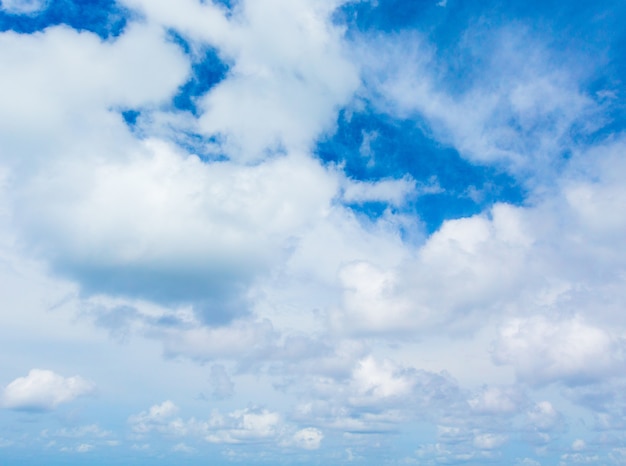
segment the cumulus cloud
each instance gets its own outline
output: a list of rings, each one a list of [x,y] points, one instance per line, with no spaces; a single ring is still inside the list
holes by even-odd
[[[474,413],[481,414],[515,414],[521,410],[525,404],[526,400],[524,395],[519,388],[514,386],[508,387],[486,386],[481,389],[477,394],[469,399],[468,403]]]
[[[73,279],[80,287],[77,307],[113,331],[159,340],[167,358],[188,358],[210,367],[197,390],[209,385],[216,403],[236,403],[248,388],[236,380],[254,370],[258,377],[298,401],[290,414],[287,407],[229,409],[189,418],[171,400],[151,407],[127,419],[136,437],[164,436],[174,440],[168,451],[190,452],[192,440],[220,444],[253,443],[318,450],[330,433],[364,458],[363,435],[378,439],[416,421],[438,424],[437,444],[420,448],[419,461],[492,461],[520,424],[533,445],[545,446],[566,422],[555,401],[533,402],[533,392],[555,382],[565,386],[562,396],[592,411],[599,430],[623,430],[620,376],[624,367],[626,234],[624,141],[618,137],[591,150],[576,138],[597,126],[598,98],[583,89],[580,76],[552,58],[554,51],[522,26],[496,27],[483,37],[471,25],[458,49],[485,65],[461,86],[450,85],[450,73],[433,44],[417,32],[371,35],[338,24],[340,0],[241,0],[228,9],[223,2],[147,0],[120,0],[132,12],[121,35],[105,40],[90,32],[54,25],[34,34],[0,33],[0,145],[2,209],[6,204],[7,248],[44,261],[51,272]],[[350,103],[357,114],[359,102],[394,119],[414,119],[428,138],[452,148],[473,163],[510,171],[527,190],[523,206],[498,202],[475,214],[449,219],[428,236],[411,202],[425,194],[442,194],[435,177],[425,181],[399,172],[360,178],[344,164],[323,163],[313,151],[317,140],[333,132],[339,110]],[[34,370],[2,390],[2,405],[9,409],[48,410],[94,391],[95,385],[79,377],[64,378],[49,371]],[[173,108],[173,99],[192,75],[192,65],[209,48],[228,69],[212,87],[190,98],[198,109],[194,114]],[[359,143],[349,149],[368,169],[383,171],[385,154],[372,149],[381,134],[376,128],[356,128]],[[85,439],[67,450],[88,452],[109,434],[93,425],[58,431],[57,438]],[[3,11],[29,13],[45,3],[3,0]],[[460,352],[452,358],[432,349],[441,334]],[[453,367],[479,389],[465,390],[444,368]],[[378,217],[359,210],[370,202],[387,206]],[[135,123],[124,122],[129,110],[138,117]],[[491,357],[486,347],[497,327]]]
[[[337,108],[348,101],[359,84],[358,70],[347,58],[343,48],[340,28],[331,21],[332,11],[342,2],[304,0],[296,2],[280,0],[242,1],[228,19],[220,7],[209,3],[202,5],[190,0],[173,6],[163,2],[152,2],[141,0],[127,0],[125,4],[141,10],[153,21],[168,27],[175,27],[194,40],[213,45],[231,64],[228,78],[198,100],[203,113],[198,122],[199,129],[206,134],[223,135],[226,151],[230,156],[240,160],[258,160],[263,158],[266,150],[307,151],[319,133],[332,128]],[[197,19],[189,22],[190,15]]]
[[[348,333],[381,334],[399,334],[444,326],[462,328],[466,318],[471,317],[473,311],[488,312],[497,303],[514,295],[526,279],[524,269],[534,239],[526,224],[525,212],[509,205],[500,204],[493,207],[489,214],[447,221],[416,250],[405,249],[405,256],[390,268],[362,261],[344,265],[339,276],[344,289],[342,307],[331,314],[332,323]]]
[[[332,431],[354,434],[361,434],[393,431],[399,424],[414,419],[436,418],[444,412],[452,413],[462,406],[463,396],[457,383],[447,374],[430,372],[404,366],[387,359],[382,360],[369,355],[353,360],[351,370],[347,373],[326,373],[316,364],[309,365],[310,370],[300,376],[307,382],[298,389],[300,401],[293,414],[294,418],[300,422],[312,422]]]
[[[168,400],[158,405],[153,405],[148,411],[144,411],[136,415],[131,416],[128,421],[132,427],[133,431],[140,434],[148,433],[154,430],[163,431],[165,430],[176,431],[181,429],[180,423],[169,424],[171,420],[179,411],[178,407],[172,402]]]
[[[508,440],[505,435],[493,434],[480,434],[475,436],[474,441],[474,445],[478,448],[482,450],[492,450],[497,448],[503,445]]]
[[[575,385],[591,382],[616,375],[621,372],[624,365],[623,354],[623,343],[607,331],[588,324],[579,317],[560,320],[551,320],[541,316],[512,320],[503,327],[493,353],[494,360],[499,363],[513,365],[520,380],[537,385],[545,384],[557,381]]]
[[[27,376],[17,378],[4,388],[2,395],[2,406],[9,409],[29,411],[47,411],[55,409],[59,405],[70,402],[79,397],[94,393],[96,387],[94,383],[84,379],[80,376],[64,377],[48,370],[32,369]]]
[[[185,419],[178,416],[179,408],[170,401],[166,401],[161,404],[152,406],[149,410],[129,417],[128,421],[133,431],[138,434],[145,435],[156,433],[172,437],[191,437],[211,443],[224,444],[233,444],[254,441],[272,441],[279,442],[279,437],[282,433],[284,422],[279,413],[267,409],[249,408],[233,411],[225,415],[215,411],[205,420],[193,418]]]

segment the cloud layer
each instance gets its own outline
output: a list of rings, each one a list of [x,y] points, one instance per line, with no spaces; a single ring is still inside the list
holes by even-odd
[[[0,425],[0,447],[18,464],[28,448],[46,455],[102,455],[103,461],[135,460],[264,462],[298,464],[361,462],[368,464],[620,464],[626,427],[618,414],[624,410],[626,231],[626,169],[621,96],[620,26],[626,11],[605,1],[574,11],[567,5],[487,2],[478,6],[447,2],[300,0],[179,1],[149,0],[104,1],[82,6],[72,0],[57,3],[4,1],[0,13],[0,221],[1,374],[23,374],[33,367],[52,367],[86,376],[65,377],[48,370],[33,369],[24,377],[3,380],[1,403],[8,417]],[[96,392],[100,395],[77,404],[76,399]]]

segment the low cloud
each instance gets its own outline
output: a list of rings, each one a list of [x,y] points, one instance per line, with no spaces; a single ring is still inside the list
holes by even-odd
[[[32,369],[27,376],[18,378],[11,382],[2,392],[2,407],[10,409],[28,411],[50,411],[62,404],[68,403],[79,397],[94,393],[96,388],[95,384],[79,376],[75,376],[66,378],[48,370]]]

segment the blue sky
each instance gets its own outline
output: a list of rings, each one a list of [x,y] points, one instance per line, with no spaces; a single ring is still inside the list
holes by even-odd
[[[626,318],[626,155],[624,87],[626,6],[619,2],[408,0],[0,0],[0,464],[196,465],[207,464],[520,465],[624,464],[626,460]]]

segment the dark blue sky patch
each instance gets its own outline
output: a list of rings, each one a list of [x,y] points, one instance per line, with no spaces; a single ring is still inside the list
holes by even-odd
[[[132,13],[118,5],[114,0],[52,0],[47,8],[37,14],[29,15],[10,15],[0,10],[0,32],[11,30],[21,33],[31,33],[42,30],[50,26],[64,24],[80,31],[90,31],[105,39],[119,36],[123,31],[128,21],[132,17]]]
[[[442,145],[432,139],[423,125],[411,120],[397,120],[387,115],[374,112],[370,110],[355,113],[344,109],[340,114],[336,133],[319,141],[316,152],[323,162],[342,165],[349,178],[364,181],[379,181],[391,177],[400,179],[409,173],[418,183],[417,195],[401,208],[401,212],[417,214],[424,221],[429,232],[436,230],[444,220],[476,214],[496,202],[520,204],[524,201],[524,190],[520,183],[497,167],[488,167],[471,164],[460,156],[456,150]],[[349,205],[354,209],[371,217],[378,218],[385,210],[385,206],[377,203],[361,203]]]
[[[130,110],[125,110],[121,111],[122,118],[124,119],[124,122],[128,125],[130,129],[134,128],[137,122],[137,120],[141,114],[141,112],[137,110],[129,109]]]
[[[190,112],[195,116],[199,116],[199,111],[195,102],[197,98],[203,95],[214,86],[225,78],[229,70],[229,66],[221,60],[216,49],[210,47],[206,47],[200,52],[194,52],[191,44],[181,35],[174,31],[169,31],[169,36],[171,40],[180,46],[187,55],[191,58],[192,62],[191,76],[189,80],[179,88],[179,91],[173,100],[173,104],[176,109]]]

